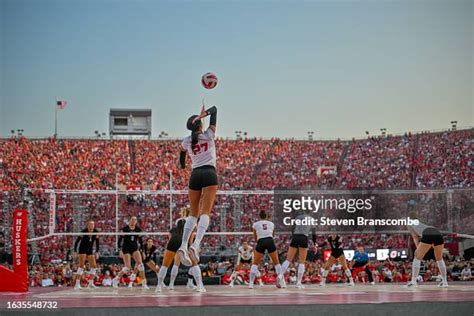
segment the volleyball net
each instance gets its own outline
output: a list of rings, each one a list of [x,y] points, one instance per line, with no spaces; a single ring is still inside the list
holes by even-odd
[[[351,213],[335,209],[334,205],[309,212],[315,219],[324,217],[335,219],[363,216],[368,219],[405,218],[416,214],[419,219],[439,229],[446,234],[451,233],[468,237],[474,234],[474,189],[458,189],[454,190],[357,190],[278,190],[218,191],[211,217],[211,222],[203,246],[216,251],[233,248],[244,239],[249,239],[252,232],[252,224],[257,221],[259,211],[265,210],[276,223],[276,233],[280,235],[290,235],[293,227],[281,224],[288,215],[282,208],[283,201],[289,197],[294,199],[303,196],[326,200],[371,200],[371,210],[366,209]],[[71,245],[74,238],[81,234],[88,220],[94,220],[105,252],[113,255],[116,248],[117,237],[131,216],[137,216],[139,224],[143,231],[140,235],[154,237],[160,245],[166,242],[169,231],[180,216],[181,208],[189,206],[187,190],[49,190],[27,189],[22,192],[3,192],[0,198],[0,207],[4,215],[2,225],[5,237],[8,238],[13,209],[24,209],[29,212],[28,241],[44,246],[52,238],[64,237],[67,245]],[[315,226],[317,233],[325,234],[331,231],[344,234],[382,234],[407,233],[404,225],[371,226],[363,225],[320,225]]]

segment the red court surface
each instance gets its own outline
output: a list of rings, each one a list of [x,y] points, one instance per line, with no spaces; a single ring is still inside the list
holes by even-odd
[[[114,289],[110,288],[85,289],[77,290],[70,288],[33,288],[27,293],[22,294],[12,293],[0,293],[0,309],[6,309],[8,302],[17,301],[55,301],[59,309],[79,308],[162,307],[207,306],[302,305],[327,305],[396,303],[433,302],[469,302],[474,304],[474,282],[469,283],[452,283],[449,288],[439,288],[434,284],[426,284],[414,289],[404,289],[401,284],[359,285],[352,287],[343,284],[329,285],[322,288],[312,284],[303,289],[297,289],[290,286],[286,289],[278,289],[269,285],[262,288],[256,287],[253,291],[244,286],[237,286],[233,288],[226,286],[207,286],[207,293],[197,293],[182,286],[177,286],[175,292],[165,289],[160,293],[156,294],[153,287],[149,290],[143,290],[139,287]]]

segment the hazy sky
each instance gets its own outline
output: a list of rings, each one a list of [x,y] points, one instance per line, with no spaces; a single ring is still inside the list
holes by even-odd
[[[59,113],[59,134],[63,136],[91,136],[94,130],[108,131],[108,112],[111,107],[152,108],[154,136],[163,130],[174,136],[186,136],[185,123],[188,116],[198,111],[202,97],[219,108],[218,127],[220,136],[233,136],[236,129],[246,131],[252,136],[306,137],[307,130],[316,131],[316,136],[326,138],[361,136],[367,130],[376,134],[382,126],[393,132],[448,128],[450,120],[458,120],[460,126],[473,126],[473,1],[218,1],[99,1],[1,0],[1,43],[0,134],[6,136],[12,128],[23,128],[28,136],[45,136],[53,134],[55,97],[69,101],[67,109]],[[208,71],[216,72],[220,80],[217,89],[206,91],[200,86],[200,75]]]

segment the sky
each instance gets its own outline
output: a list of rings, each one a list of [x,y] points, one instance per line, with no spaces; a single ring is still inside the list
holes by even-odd
[[[9,136],[11,129],[24,129],[27,136],[51,136],[54,132],[55,98],[66,100],[69,106],[58,113],[58,136],[93,136],[95,130],[107,133],[109,108],[147,108],[153,111],[152,130],[155,137],[163,130],[173,137],[186,137],[185,122],[190,115],[199,111],[201,100],[218,107],[218,135],[231,138],[237,130],[259,137],[305,138],[308,131],[314,131],[316,138],[347,138],[363,136],[366,131],[377,135],[383,127],[390,133],[450,128],[450,120],[457,120],[459,126],[474,126],[473,106],[473,1],[449,0],[417,1],[223,1],[33,0],[0,0],[1,20],[0,61],[0,136]],[[214,90],[205,90],[200,84],[200,76],[207,71],[215,72],[220,81]]]

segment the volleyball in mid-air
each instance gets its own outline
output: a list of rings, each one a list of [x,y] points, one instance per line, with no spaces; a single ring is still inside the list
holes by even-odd
[[[217,76],[214,73],[208,72],[204,74],[201,79],[201,82],[204,88],[208,89],[212,89],[216,87],[218,82]]]

